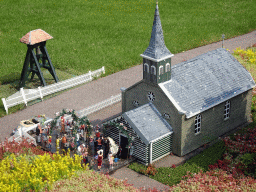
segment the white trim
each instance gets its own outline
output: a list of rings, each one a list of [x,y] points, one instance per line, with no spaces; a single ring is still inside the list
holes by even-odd
[[[171,72],[171,68],[170,63],[168,63],[165,65],[166,69],[165,72],[169,72],[170,70]],[[169,66],[169,70],[167,71],[167,69]]]
[[[27,103],[25,95],[23,88],[24,87],[20,88],[20,91],[22,95],[25,105],[27,106]]]
[[[144,68],[144,72],[145,70],[148,74],[149,72],[149,65],[146,63],[144,63],[143,66]],[[145,69],[146,67],[146,71]]]
[[[104,75],[105,73],[105,67],[103,65],[102,69]]]
[[[194,134],[196,135],[200,133],[201,133],[202,118],[201,114],[199,114],[195,117],[194,126],[195,124],[195,129],[193,130],[198,131]],[[201,122],[198,121],[199,119],[200,121]],[[197,130],[200,129],[199,131]]]
[[[183,110],[182,110],[175,100],[170,94],[164,86],[165,83],[169,82],[168,80],[167,82],[158,84],[162,90],[174,105],[178,111],[185,114],[187,112]]]
[[[229,119],[230,115],[230,108],[231,104],[229,100],[228,99],[225,103],[224,110],[224,120],[225,120]]]
[[[7,114],[8,114],[8,108],[5,98],[2,98],[2,101]]]
[[[174,132],[170,132],[168,133],[167,133],[151,141],[149,141],[153,143],[167,136],[172,134]]]
[[[88,72],[90,79],[90,80],[94,79],[92,77],[92,72],[90,71]]]
[[[43,101],[43,97],[40,85],[38,88],[40,95],[42,101]]]
[[[162,64],[160,67],[159,65],[159,75],[165,74],[164,73],[164,69]],[[162,69],[162,74],[161,72]]]
[[[153,60],[151,61],[159,62],[166,59],[170,58],[174,56],[174,54],[169,55],[160,59],[158,59],[152,58],[143,54],[140,55],[140,56],[146,59]]]
[[[156,75],[156,68],[153,64],[150,69],[150,74]],[[154,73],[152,73],[152,67],[154,69]]]
[[[149,162],[151,165],[152,161],[152,142],[150,142],[150,158]]]

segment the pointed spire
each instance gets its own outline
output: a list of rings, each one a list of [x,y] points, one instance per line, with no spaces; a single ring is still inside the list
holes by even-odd
[[[173,54],[169,51],[165,45],[161,23],[158,7],[158,3],[157,0],[156,1],[156,7],[155,12],[153,25],[152,29],[150,42],[148,47],[141,56],[147,59],[149,59],[158,62],[162,60],[167,59],[173,56]]]

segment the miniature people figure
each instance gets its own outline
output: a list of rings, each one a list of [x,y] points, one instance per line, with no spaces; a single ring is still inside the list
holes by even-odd
[[[102,156],[102,151],[100,151],[100,153],[98,157],[98,170],[100,171],[102,164],[103,154]]]
[[[58,145],[60,145],[58,135],[56,135],[56,151],[60,152],[59,151],[60,146]]]
[[[62,116],[61,119],[61,134],[64,134],[65,132],[65,127],[64,116]]]
[[[86,148],[84,148],[83,157],[83,162],[85,166],[87,166],[85,165],[89,162],[88,159],[88,153]]]
[[[84,139],[83,134],[80,133],[79,135],[80,143],[84,143]]]
[[[118,155],[119,160],[121,157],[122,149],[120,145],[119,144]]]
[[[76,137],[76,141],[78,147],[80,144],[79,132],[78,134],[77,132]]]
[[[85,124],[84,126],[84,124],[80,126],[81,134],[84,135]]]
[[[113,156],[111,151],[110,151],[108,156],[109,164],[109,168],[113,169]]]
[[[96,137],[97,141],[100,136],[100,133],[97,129],[96,132]]]
[[[129,147],[130,149],[130,155],[129,159],[131,159],[132,155],[133,155],[134,147],[132,143],[131,144]]]
[[[79,155],[83,155],[82,154],[83,145],[79,145],[81,146],[78,146],[77,151],[78,156]]]
[[[62,139],[62,146],[64,147],[62,147],[67,153],[67,136],[65,133]]]
[[[90,151],[90,155],[94,156],[95,153],[94,152],[95,148],[94,150],[94,141],[92,137],[90,137],[89,145]]]
[[[103,149],[102,148],[102,140],[103,142],[102,138],[99,137],[97,141],[98,142],[97,145],[97,150]]]
[[[36,136],[39,136],[40,132],[40,128],[39,130],[40,125],[39,124],[36,128]]]
[[[51,136],[49,136],[48,143],[48,147],[51,152],[51,139],[52,141]]]
[[[48,142],[47,134],[47,130],[48,129],[44,128],[43,133],[43,142],[44,140],[43,146],[46,147]]]

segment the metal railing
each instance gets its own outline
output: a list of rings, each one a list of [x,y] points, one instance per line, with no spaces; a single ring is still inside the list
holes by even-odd
[[[50,85],[43,87],[38,87],[38,89],[33,89],[25,90],[21,87],[20,91],[11,96],[7,98],[2,98],[2,101],[7,114],[8,114],[8,108],[23,103],[27,106],[27,102],[40,98],[43,100],[43,97],[66,89],[73,87],[77,85],[85,83],[93,80],[94,77],[99,77],[102,73],[105,74],[105,68],[103,65],[103,67],[97,70],[93,71],[94,72],[89,71],[89,73],[75,77]]]

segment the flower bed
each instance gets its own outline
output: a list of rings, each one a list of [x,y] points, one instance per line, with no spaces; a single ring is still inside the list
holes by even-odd
[[[45,152],[36,147],[33,146],[24,139],[21,143],[9,142],[11,143],[6,142],[2,143],[0,148],[2,159],[0,162],[0,176],[1,180],[0,185],[0,189],[4,191],[25,191],[32,190],[39,191],[44,188],[50,189],[54,181],[56,181],[61,178],[67,178],[73,175],[76,170],[81,170],[81,156],[75,155],[74,159],[69,156],[71,155],[63,156],[56,154],[52,154],[48,152]]]

